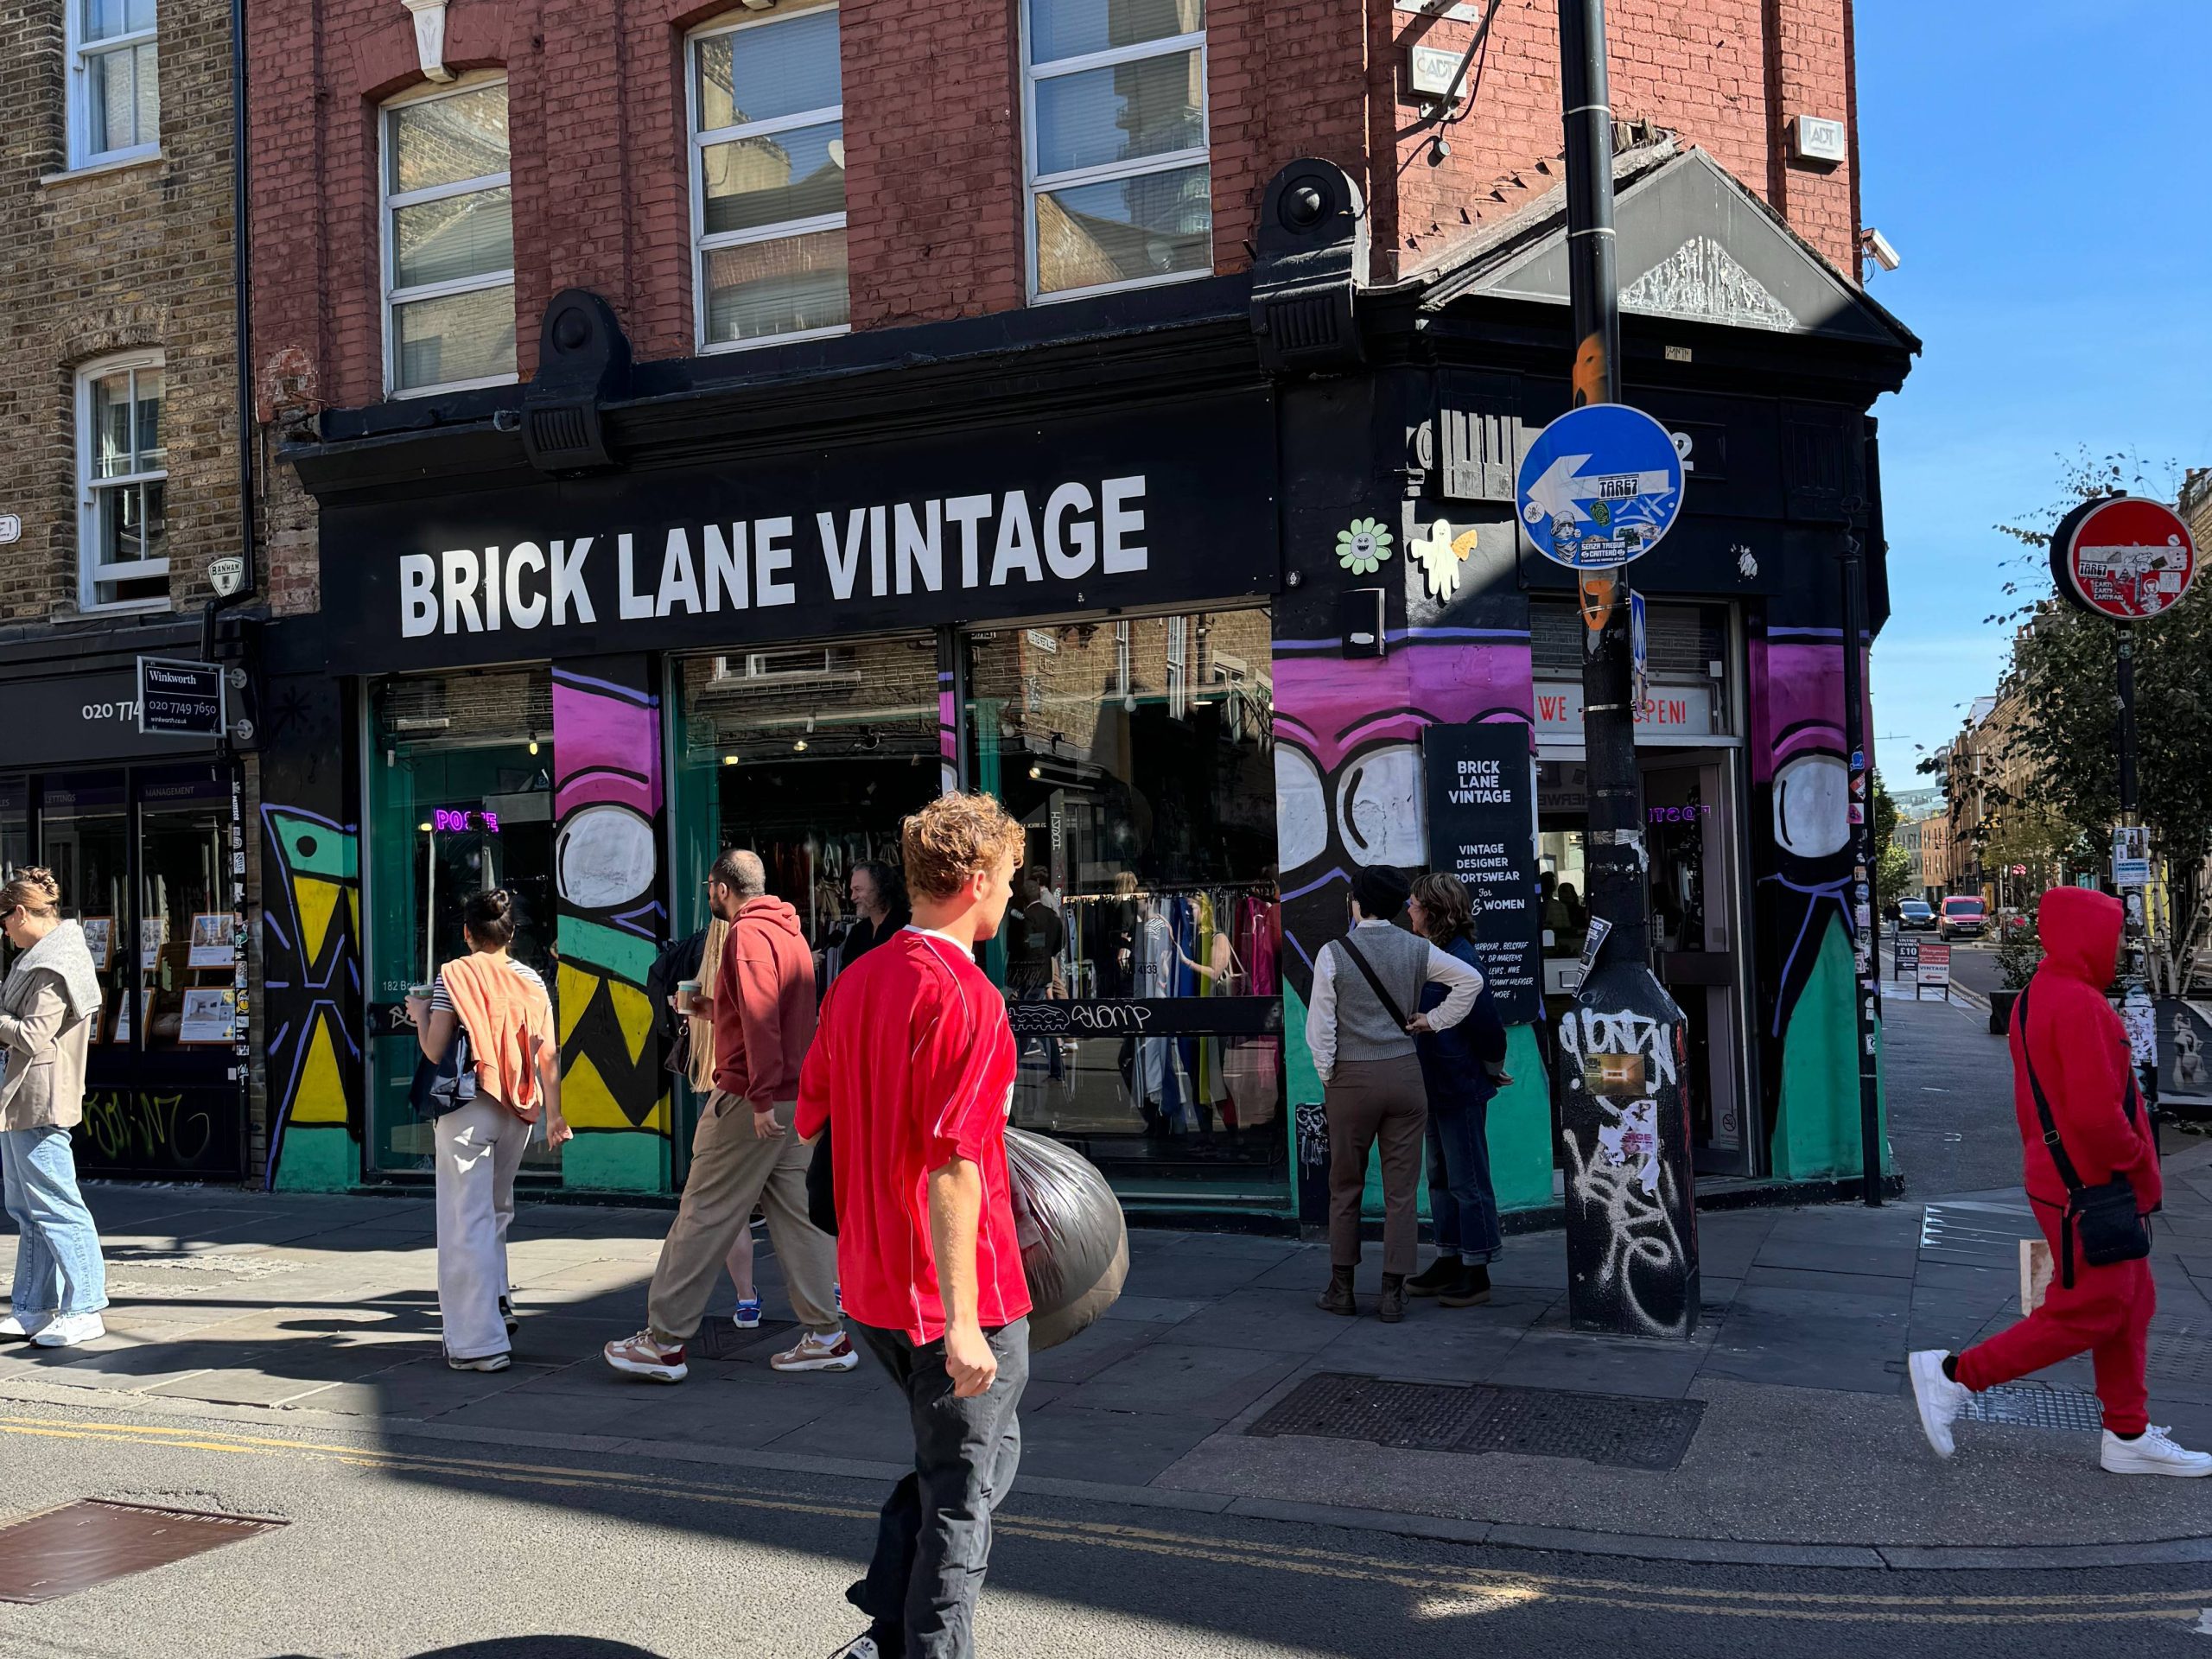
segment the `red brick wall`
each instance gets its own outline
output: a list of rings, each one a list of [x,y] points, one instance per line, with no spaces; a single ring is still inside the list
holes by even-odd
[[[1416,267],[1556,181],[1559,144],[1555,10],[1550,0],[1509,0],[1498,16],[1473,110],[1449,130],[1450,159],[1431,168],[1414,103],[1400,94],[1407,42],[1464,46],[1471,25],[1397,11],[1385,0],[1211,0],[1208,60],[1217,270],[1244,268],[1266,181],[1293,156],[1317,153],[1345,166],[1369,195],[1378,279]],[[694,336],[683,41],[687,29],[738,12],[733,3],[685,0],[453,0],[446,61],[457,69],[505,67],[512,91],[519,369],[534,368],[536,319],[558,288],[587,285],[610,299],[643,358],[690,355]],[[1010,308],[1023,303],[1025,257],[1017,0],[846,0],[842,11],[854,327],[875,328]],[[378,103],[421,82],[408,14],[391,0],[258,0],[252,69],[256,359],[263,367],[264,413],[374,402],[383,395],[375,145]],[[1798,111],[1851,117],[1848,0],[1614,0],[1610,10],[1614,101],[1621,118],[1649,118],[1702,147],[1776,205],[1828,257],[1849,270],[1855,237],[1854,169],[1808,170],[1783,161],[1783,118]]]

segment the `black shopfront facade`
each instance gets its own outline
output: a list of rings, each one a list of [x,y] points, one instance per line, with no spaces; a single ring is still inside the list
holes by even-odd
[[[270,627],[261,817],[270,1180],[316,1191],[420,1176],[427,1146],[403,1100],[410,1041],[393,1020],[404,988],[457,950],[460,898],[496,880],[523,899],[525,955],[556,988],[573,1145],[529,1178],[596,1192],[664,1193],[681,1184],[691,1103],[661,1069],[644,981],[658,944],[702,923],[701,879],[718,845],[755,847],[832,973],[852,865],[892,849],[899,817],[944,787],[988,788],[1030,830],[1017,905],[985,953],[1023,1046],[1014,1120],[1082,1147],[1136,1209],[1311,1221],[1323,1128],[1303,1027],[1313,955],[1342,928],[1351,873],[1363,864],[1427,865],[1430,731],[1484,725],[1523,734],[1533,815],[1511,862],[1542,884],[1509,907],[1535,931],[1490,1141],[1502,1203],[1529,1215],[1556,1211],[1550,1016],[1581,938],[1579,686],[1572,683],[1572,588],[1516,533],[1511,476],[1527,442],[1567,404],[1567,318],[1546,271],[1561,229],[1545,202],[1429,275],[1386,289],[1363,285],[1364,221],[1340,172],[1306,162],[1270,185],[1250,275],[728,358],[632,365],[607,307],[582,292],[554,301],[531,385],[324,415],[320,441],[289,454],[320,506],[322,611]],[[1841,639],[1834,553],[1853,525],[1874,550],[1874,616],[1885,614],[1870,404],[1901,380],[1914,342],[1698,153],[1667,149],[1624,167],[1621,214],[1630,390],[1697,458],[1680,527],[1635,574],[1654,611],[1653,697],[1643,728],[1662,974],[1691,1013],[1702,1172],[1820,1184],[1848,1173],[1858,1112],[1849,1065],[1853,871],[1841,864]],[[1700,242],[1726,241],[1734,287],[1674,279],[1717,264]],[[1284,210],[1308,186],[1323,211]]]

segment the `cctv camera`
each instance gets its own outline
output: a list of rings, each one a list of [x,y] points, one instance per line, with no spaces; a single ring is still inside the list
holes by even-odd
[[[1861,232],[1861,248],[1885,271],[1895,271],[1902,264],[1901,257],[1895,248],[1877,228],[1869,227]]]

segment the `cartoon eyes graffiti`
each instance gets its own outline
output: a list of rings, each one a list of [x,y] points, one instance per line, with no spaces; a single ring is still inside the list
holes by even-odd
[[[1843,758],[1839,754],[1815,752],[1799,755],[1783,765],[1776,773],[1772,792],[1775,836],[1779,849],[1797,857],[1810,860],[1831,858],[1843,850],[1847,842],[1848,778]]]
[[[1426,839],[1421,753],[1418,744],[1392,740],[1359,751],[1344,760],[1332,782],[1323,777],[1310,754],[1286,741],[1276,743],[1277,833],[1281,868],[1287,874],[1326,857],[1333,842],[1351,864],[1414,866],[1426,862]]]

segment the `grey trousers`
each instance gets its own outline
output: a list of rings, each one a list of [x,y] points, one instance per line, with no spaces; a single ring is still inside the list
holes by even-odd
[[[1395,1059],[1338,1062],[1324,1094],[1330,1141],[1330,1244],[1332,1267],[1357,1267],[1361,1258],[1361,1218],[1370,1152],[1379,1141],[1384,1205],[1383,1271],[1391,1274],[1412,1274],[1417,1267],[1419,1183],[1427,1113],[1425,1084],[1416,1056],[1408,1055]]]
[[[434,1120],[438,1292],[446,1353],[454,1359],[474,1359],[508,1351],[510,1345],[499,1300],[510,1294],[505,1243],[514,1211],[514,1185],[518,1167],[534,1130],[498,1101],[480,1091],[470,1103]]]
[[[957,1399],[946,1369],[942,1340],[918,1346],[905,1333],[852,1324],[908,1402],[915,1443],[915,1469],[899,1480],[881,1512],[874,1554],[868,1575],[848,1592],[848,1598],[873,1620],[903,1628],[906,1659],[972,1659],[973,1611],[988,1568],[993,1511],[1010,1490],[1020,1461],[1020,1440],[1017,1410],[1029,1373],[1028,1320],[1025,1319],[985,1333],[1000,1368],[992,1387],[980,1397]]]

